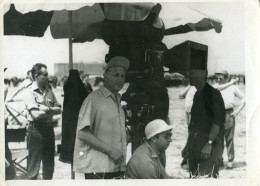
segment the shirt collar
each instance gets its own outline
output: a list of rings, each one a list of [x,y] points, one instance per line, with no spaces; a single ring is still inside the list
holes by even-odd
[[[151,153],[151,157],[156,158],[158,158],[158,155],[150,145],[148,142],[145,142],[147,146]]]
[[[34,81],[31,86],[31,89],[34,91],[38,90],[42,92],[39,88],[36,82]],[[45,92],[49,91],[49,89],[47,86],[44,90]]]
[[[31,89],[34,91],[38,89],[37,83],[34,81],[31,86]]]
[[[100,88],[101,91],[106,98],[110,96],[114,97],[113,96],[113,93],[106,88],[106,87],[102,85]],[[121,99],[121,95],[118,93],[117,92],[116,98],[120,100]]]

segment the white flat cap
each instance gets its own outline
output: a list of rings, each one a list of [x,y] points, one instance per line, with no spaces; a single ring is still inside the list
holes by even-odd
[[[149,139],[157,134],[170,130],[172,130],[173,126],[172,125],[168,125],[165,121],[160,119],[155,119],[157,120],[154,120],[147,124],[147,126],[145,128],[145,133],[147,141]]]
[[[219,69],[215,71],[215,74],[222,74],[226,76],[228,76],[228,72],[227,71],[222,69]]]

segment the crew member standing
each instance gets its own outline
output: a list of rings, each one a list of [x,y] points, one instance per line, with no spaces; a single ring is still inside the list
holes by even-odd
[[[222,95],[224,101],[226,113],[226,118],[224,126],[225,128],[225,138],[227,149],[228,158],[227,169],[232,169],[233,167],[233,163],[235,155],[234,144],[234,140],[235,122],[235,118],[245,106],[245,100],[244,95],[238,87],[234,85],[232,85],[220,91]],[[225,70],[218,70],[215,72],[216,82],[218,83],[213,86],[217,88],[222,85],[227,83],[229,78],[228,72]],[[240,99],[240,103],[236,108],[236,103],[235,98],[236,98]]]
[[[28,131],[28,148],[29,152],[28,161],[28,174],[27,179],[32,180],[37,179],[40,167],[42,161],[43,179],[48,180],[52,179],[54,170],[55,141],[54,131],[53,126],[53,115],[61,114],[61,107],[51,89],[48,85],[48,75],[47,66],[40,63],[38,63],[33,66],[32,71],[33,81],[32,85],[28,87],[25,91],[24,98],[24,102],[29,114],[28,115],[29,126]]]
[[[122,90],[125,80],[125,74],[130,64],[127,58],[119,56],[112,57],[105,68],[104,79],[104,86],[102,86],[97,90],[89,94],[82,104],[79,114],[74,151],[73,170],[85,174],[85,179],[112,179],[124,175],[126,167],[126,142],[125,119],[125,115],[120,103],[121,97],[118,91]]]
[[[205,176],[217,178],[218,177],[219,165],[222,157],[224,145],[223,143],[224,139],[224,133],[225,111],[224,103],[220,92],[208,84],[206,80],[207,76],[207,71],[203,70],[190,70],[190,84],[196,87],[197,91],[195,94],[191,111],[191,122],[189,126],[189,130],[190,130],[188,142],[189,156],[189,165],[190,175],[192,178],[201,176]]]

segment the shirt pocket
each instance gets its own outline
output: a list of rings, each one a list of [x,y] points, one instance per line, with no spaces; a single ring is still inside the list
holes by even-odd
[[[50,106],[54,106],[54,101],[48,98],[46,98],[46,103]]]
[[[44,98],[42,96],[36,95],[35,97],[35,101],[39,104],[44,104]]]

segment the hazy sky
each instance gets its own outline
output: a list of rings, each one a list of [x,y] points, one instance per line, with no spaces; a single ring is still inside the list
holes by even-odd
[[[221,20],[223,25],[222,32],[218,34],[213,30],[205,32],[193,32],[186,34],[182,34],[164,37],[163,41],[169,49],[187,40],[189,40],[208,45],[209,49],[208,54],[208,66],[209,74],[214,73],[215,68],[224,68],[233,73],[245,73],[244,56],[244,8],[243,3],[234,2],[236,3],[162,3],[162,9],[160,16],[164,22],[166,28],[190,22],[196,22],[203,18],[207,15],[213,18]],[[3,54],[2,58],[4,67],[8,67],[8,71],[6,71],[6,76],[9,77],[16,76],[21,77],[25,76],[27,70],[31,68],[34,63],[41,62],[47,64],[51,75],[53,73],[54,63],[69,62],[68,39],[53,39],[48,27],[44,37],[40,38],[21,36],[3,36],[1,44],[2,44]],[[89,42],[78,44],[73,44],[73,61],[86,63],[91,62],[97,62],[104,63],[104,57],[108,50],[108,46],[101,40],[96,40],[93,42]],[[201,14],[191,9],[195,9],[206,15]]]

